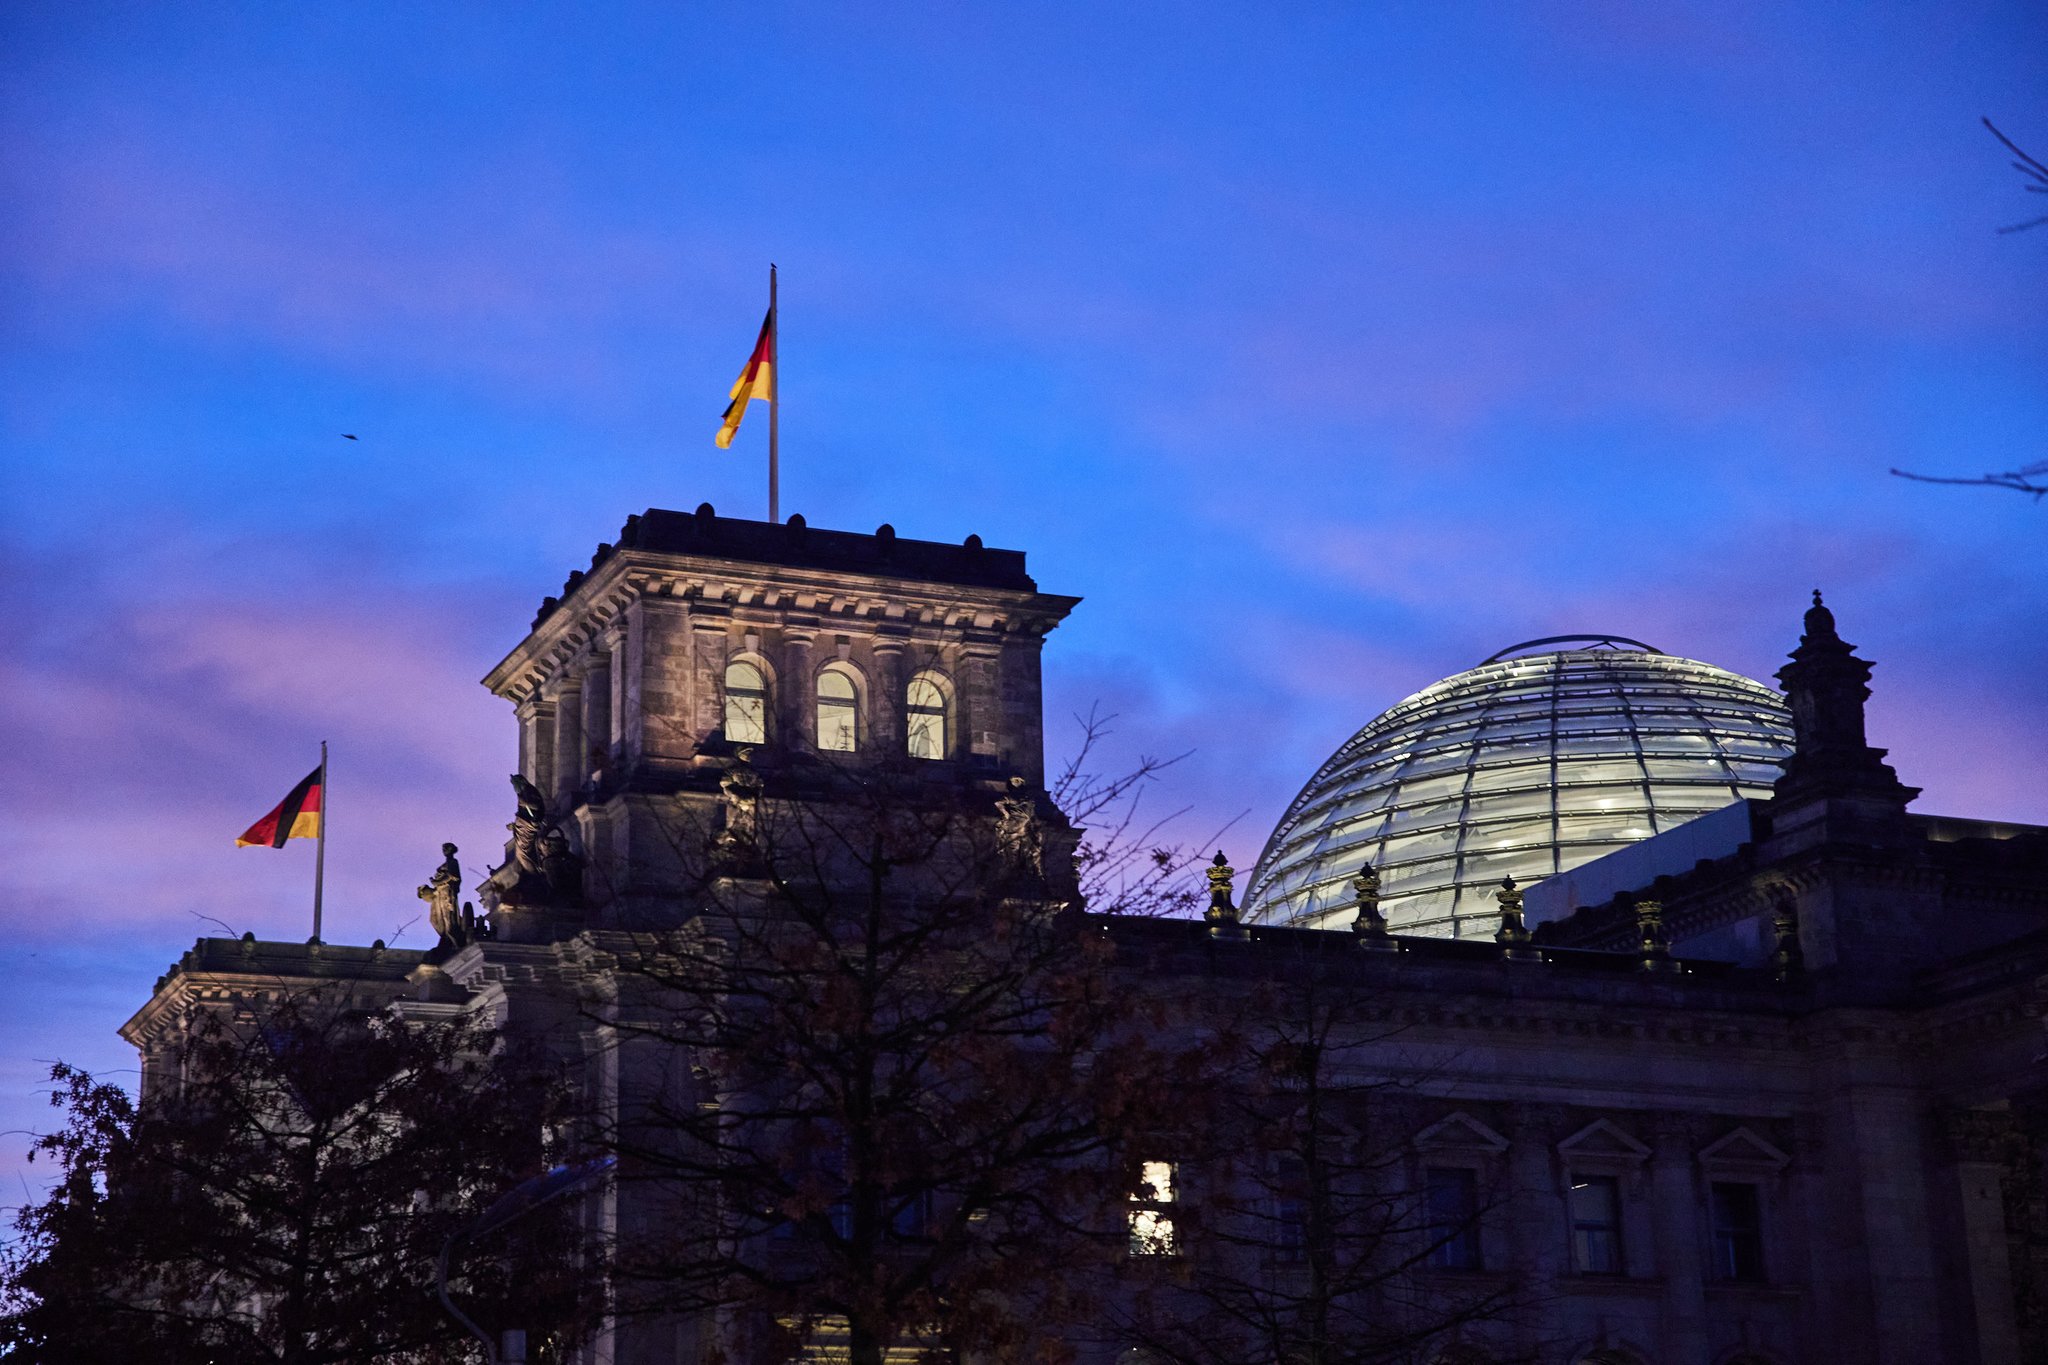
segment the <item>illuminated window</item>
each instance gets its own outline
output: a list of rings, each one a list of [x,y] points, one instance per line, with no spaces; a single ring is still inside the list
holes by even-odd
[[[820,750],[834,752],[855,752],[858,746],[858,696],[853,676],[844,666],[832,665],[819,674],[817,688],[817,745]]]
[[[1177,1233],[1173,1211],[1176,1200],[1174,1163],[1162,1161],[1145,1161],[1141,1166],[1139,1187],[1131,1197],[1128,1215],[1130,1253],[1134,1255],[1173,1255],[1178,1253]]]
[[[906,691],[907,746],[910,757],[925,759],[945,758],[948,721],[946,696],[935,674],[920,672],[912,677]]]
[[[1621,1274],[1624,1268],[1621,1248],[1619,1181],[1613,1176],[1573,1174],[1568,1197],[1575,1270],[1585,1274]]]
[[[725,670],[724,734],[729,742],[737,744],[758,744],[766,742],[767,689],[764,677],[759,667],[747,661],[734,661]]]
[[[1478,1230],[1477,1175],[1472,1169],[1456,1167],[1434,1167],[1427,1169],[1427,1222],[1430,1241],[1428,1264],[1440,1269],[1474,1271],[1483,1268]]]

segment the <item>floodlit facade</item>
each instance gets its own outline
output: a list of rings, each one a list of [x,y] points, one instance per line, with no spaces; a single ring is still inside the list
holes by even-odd
[[[1384,1243],[1403,1268],[1386,1302],[1430,1308],[1500,1291],[1521,1310],[1465,1323],[1401,1360],[1559,1365],[2009,1365],[2048,1358],[2048,1240],[2039,1211],[2048,1151],[2048,829],[1923,814],[1863,731],[1870,672],[1816,600],[1776,691],[1723,670],[1620,640],[1547,641],[1498,657],[1401,702],[1340,750],[1285,815],[1247,892],[1260,922],[1241,923],[1228,866],[1212,867],[1209,920],[1098,916],[1121,988],[1155,994],[1196,1041],[1308,1011],[1331,1030],[1306,1051],[1349,1089],[1331,1121],[1429,1221]],[[894,772],[1023,831],[1044,814],[1046,875],[1070,876],[1073,848],[1044,788],[1040,649],[1078,599],[1039,592],[1019,552],[721,518],[709,508],[638,516],[562,589],[486,682],[518,720],[521,794],[485,937],[428,952],[203,939],[124,1029],[150,1078],[173,1074],[189,1017],[247,992],[346,977],[402,1014],[488,1013],[506,1033],[540,1041],[601,1112],[622,1106],[675,1055],[619,1048],[611,1020],[641,1006],[620,967],[641,929],[686,927],[706,914],[675,861],[680,836],[742,849],[760,797],[819,808],[817,771]],[[1170,1286],[1247,1216],[1290,1228],[1303,1217],[1277,1165],[1266,1204],[1224,1188],[1214,1158],[1161,1141],[1127,1207],[1131,1260]],[[612,1321],[572,1356],[581,1365],[698,1365],[731,1324],[701,1317]],[[1502,875],[1584,890],[1531,932]],[[1147,1358],[1114,1324],[1082,1324],[1071,1345],[1081,1365]],[[1283,1294],[1300,1288],[1295,1244],[1278,1235],[1251,1263]],[[592,1216],[627,1232],[668,1215],[615,1188]],[[1383,901],[1350,886],[1368,858],[1384,864]],[[807,1359],[841,1358],[822,1336]]]
[[[1767,796],[1791,745],[1790,715],[1779,693],[1746,677],[1617,636],[1555,638],[1515,646],[1398,703],[1354,735],[1314,775],[1282,816],[1252,874],[1245,898],[1250,919],[1317,927],[1350,920],[1355,878],[1368,863],[1380,874],[1383,913],[1395,932],[1452,936],[1491,935],[1499,920],[1495,893],[1506,876],[1526,886],[1744,799]]]

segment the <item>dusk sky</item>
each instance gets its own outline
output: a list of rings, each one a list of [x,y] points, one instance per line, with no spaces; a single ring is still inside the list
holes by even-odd
[[[649,505],[765,516],[765,409],[723,453],[711,437],[764,310],[768,261],[782,266],[783,508],[822,526],[1023,548],[1042,588],[1087,599],[1047,646],[1048,720],[1057,755],[1091,704],[1118,715],[1116,755],[1190,753],[1149,799],[1248,868],[1288,798],[1337,744],[1395,700],[1522,639],[1610,631],[1769,680],[1817,584],[1876,673],[1870,730],[1929,812],[2048,822],[2048,505],[2010,492],[1906,483],[1888,467],[1967,475],[2048,459],[2048,231],[1996,233],[2042,211],[1979,116],[2048,159],[2048,9],[2037,3],[1716,3],[1455,5],[8,5],[2,11],[5,206],[0,221],[0,917],[0,1131],[48,1124],[41,1083],[52,1058],[133,1075],[115,1030],[197,935],[307,936],[313,849],[232,846],[333,745],[327,938],[429,945],[415,893],[450,838],[477,871],[500,857],[515,727],[476,680],[520,639],[539,599]],[[20,1134],[0,1138],[0,1172],[16,1191]]]

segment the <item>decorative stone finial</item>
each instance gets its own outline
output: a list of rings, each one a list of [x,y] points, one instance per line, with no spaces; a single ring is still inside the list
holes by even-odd
[[[1812,593],[1812,604],[1805,614],[1803,640],[1839,640],[1833,613],[1824,605],[1821,589],[1815,588]]]
[[[1379,950],[1391,950],[1397,947],[1389,935],[1387,922],[1379,907],[1381,896],[1380,880],[1376,869],[1368,861],[1353,880],[1357,909],[1352,928],[1356,941],[1363,947]]]
[[[1495,937],[1508,956],[1516,957],[1526,952],[1532,936],[1524,924],[1523,893],[1517,886],[1512,876],[1506,876],[1494,896],[1499,904],[1501,921]]]
[[[1774,789],[1781,801],[1818,797],[1879,798],[1902,809],[1918,790],[1903,786],[1884,759],[1884,751],[1868,746],[1865,735],[1865,705],[1870,695],[1871,664],[1855,655],[1853,646],[1840,639],[1834,617],[1815,588],[1813,605],[1805,612],[1803,637],[1777,675],[1792,713],[1795,736],[1794,751]]]
[[[1243,940],[1246,936],[1246,931],[1239,920],[1237,907],[1233,904],[1232,891],[1235,870],[1230,867],[1223,852],[1219,850],[1206,874],[1210,887],[1210,905],[1205,915],[1211,938],[1234,940]]]
[[[1665,970],[1671,966],[1669,944],[1664,925],[1662,902],[1652,899],[1644,899],[1635,904],[1635,913],[1640,941],[1639,962],[1644,970]]]

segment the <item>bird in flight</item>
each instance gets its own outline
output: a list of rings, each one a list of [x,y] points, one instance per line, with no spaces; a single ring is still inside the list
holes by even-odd
[[[342,433],[343,439],[354,441],[358,439],[357,435],[345,433],[343,435]]]

